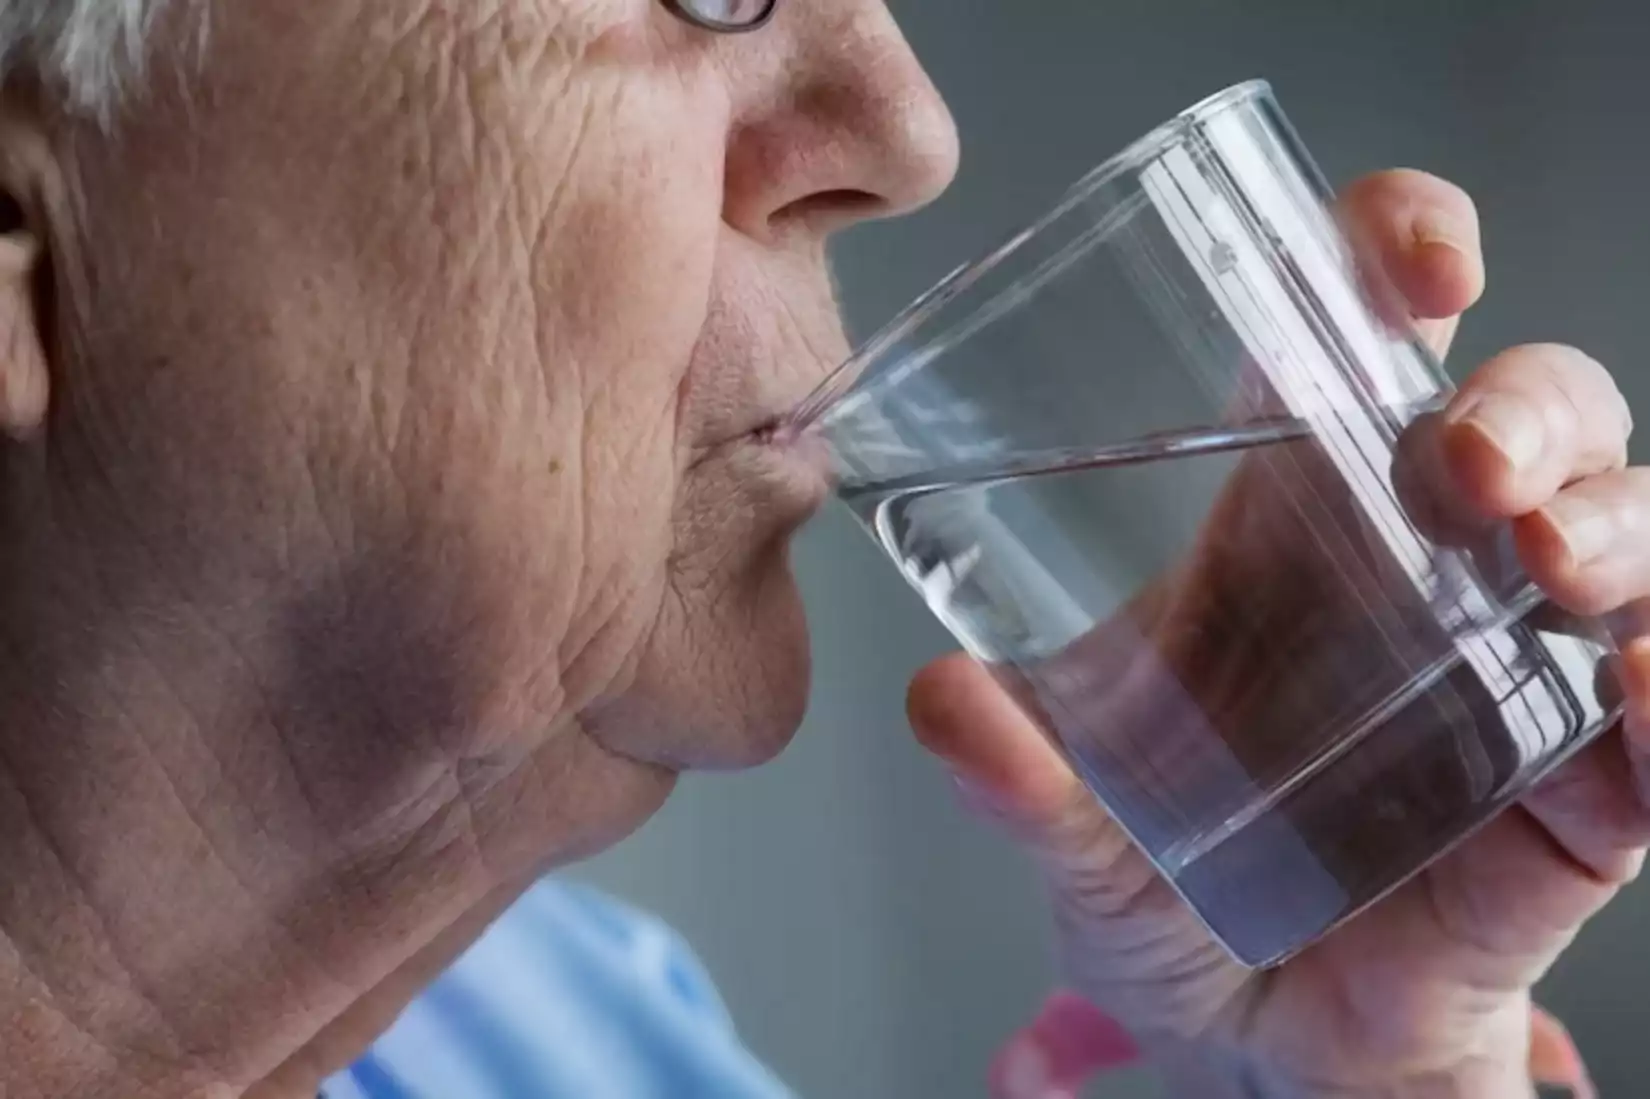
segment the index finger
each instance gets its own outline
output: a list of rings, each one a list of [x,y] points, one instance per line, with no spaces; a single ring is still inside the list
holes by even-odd
[[[1474,202],[1463,189],[1438,177],[1416,170],[1396,169],[1367,175],[1346,188],[1339,204],[1345,231],[1351,240],[1375,304],[1390,324],[1411,323],[1440,359],[1447,353],[1461,315],[1483,293],[1485,278],[1479,222]]]

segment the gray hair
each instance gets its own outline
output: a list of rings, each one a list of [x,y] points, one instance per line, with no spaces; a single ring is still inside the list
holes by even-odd
[[[104,115],[111,110],[124,87],[142,68],[147,30],[166,0],[0,0],[0,77],[22,70],[62,94],[72,107]]]

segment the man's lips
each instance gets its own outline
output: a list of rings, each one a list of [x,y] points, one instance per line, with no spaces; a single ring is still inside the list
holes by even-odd
[[[731,431],[720,433],[711,441],[697,447],[689,469],[730,450],[753,446],[784,449],[800,442],[803,432],[796,430],[797,422],[794,414],[799,402],[786,406],[783,410],[762,412],[744,419]]]
[[[788,446],[800,439],[801,433],[793,413],[787,412],[782,414],[771,416],[754,426],[747,434],[757,444],[769,446]]]
[[[829,442],[818,432],[794,429],[792,418],[787,414],[773,418],[729,441],[705,456],[722,455],[737,476],[753,485],[764,484],[771,488],[785,486],[787,495],[811,501],[810,510],[822,504],[835,488],[836,466]]]

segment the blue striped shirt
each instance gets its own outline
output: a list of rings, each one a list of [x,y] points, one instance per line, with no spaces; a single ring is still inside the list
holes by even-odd
[[[743,1046],[712,983],[682,940],[662,923],[580,886],[548,879],[533,888],[411,1006],[354,1066],[325,1083],[320,1099],[786,1099],[790,1094]]]

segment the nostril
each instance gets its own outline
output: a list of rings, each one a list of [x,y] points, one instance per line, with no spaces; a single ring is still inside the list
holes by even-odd
[[[774,223],[804,222],[819,228],[830,229],[884,215],[889,211],[889,202],[884,198],[866,191],[854,189],[833,189],[817,192],[793,201],[776,212],[772,219]]]

